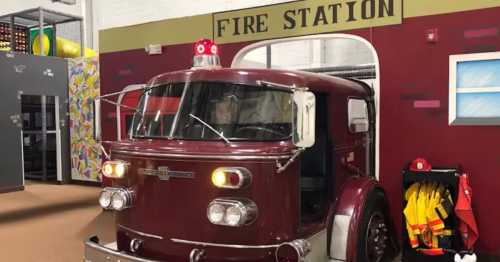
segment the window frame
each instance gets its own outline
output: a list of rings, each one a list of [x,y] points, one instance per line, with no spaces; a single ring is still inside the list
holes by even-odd
[[[450,55],[449,58],[449,125],[452,126],[495,126],[500,125],[500,117],[457,117],[457,95],[461,93],[474,93],[478,94],[491,93],[500,93],[500,86],[484,87],[468,87],[457,88],[457,65],[462,62],[496,60],[500,60],[500,51],[496,52],[491,52],[467,54]]]

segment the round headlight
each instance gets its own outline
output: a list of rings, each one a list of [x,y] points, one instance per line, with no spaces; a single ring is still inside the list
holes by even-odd
[[[103,175],[110,178],[114,178],[119,179],[124,177],[127,172],[127,169],[130,164],[130,163],[125,161],[119,160],[116,160],[112,161],[107,161],[103,163],[102,167],[102,171]]]
[[[115,165],[115,176],[118,178],[122,178],[125,174],[126,170],[126,166],[125,164],[120,162]]]
[[[107,190],[103,190],[100,194],[99,199],[99,203],[102,208],[107,209],[109,208],[111,204],[111,200],[112,196],[113,193]]]
[[[248,169],[241,167],[219,167],[212,172],[211,179],[213,185],[219,188],[231,189],[235,189],[244,188],[251,184],[252,177],[250,172]]]
[[[225,219],[225,223],[231,226],[236,226],[242,224],[241,222],[241,218],[245,215],[243,215],[244,211],[243,209],[237,206],[230,206],[230,207],[226,209],[226,213],[224,219]]]
[[[224,218],[225,211],[225,207],[223,205],[215,203],[214,203],[209,206],[207,214],[208,218],[209,219],[211,223],[217,224],[221,223]]]
[[[223,187],[226,183],[226,174],[222,171],[218,171],[213,172],[212,177],[212,183],[217,187]]]
[[[107,177],[111,177],[113,173],[113,165],[109,162],[107,162],[103,164],[102,169],[103,174]]]
[[[118,191],[114,193],[113,192],[111,204],[113,209],[119,211],[120,211],[126,208],[127,200],[126,192],[122,191]]]
[[[217,225],[236,227],[252,224],[256,219],[258,211],[255,203],[249,199],[241,198],[217,198],[212,201],[208,206],[207,211],[207,216],[210,222]]]

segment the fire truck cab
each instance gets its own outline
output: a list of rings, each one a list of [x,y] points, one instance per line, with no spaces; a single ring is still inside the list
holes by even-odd
[[[373,90],[363,82],[307,72],[263,69],[229,69],[218,66],[217,47],[209,41],[200,41],[195,47],[195,65],[192,69],[166,73],[155,77],[144,86],[126,139],[111,143],[109,158],[102,166],[103,175],[112,179],[111,185],[103,189],[99,201],[102,208],[115,211],[117,242],[114,246],[99,242],[98,235],[85,242],[85,261],[361,261],[376,262],[388,257],[395,247],[392,237],[393,231],[385,194],[375,177],[375,111]]]

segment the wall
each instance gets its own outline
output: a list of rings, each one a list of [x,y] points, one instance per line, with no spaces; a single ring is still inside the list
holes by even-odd
[[[14,0],[9,0],[5,1],[2,1],[2,4],[0,8],[0,15],[3,15],[39,7],[43,7],[47,9],[61,12],[66,13],[73,15],[82,16],[82,4],[81,0],[77,0],[75,5],[68,5],[60,3],[54,3],[50,0],[24,0],[20,1]]]
[[[452,54],[493,51],[500,51],[500,34],[471,38],[466,37],[465,31],[493,28],[499,31],[500,19],[498,15],[500,7],[488,8],[499,4],[489,0],[473,1],[464,1],[448,10],[440,4],[436,9],[432,9],[432,5],[418,6],[418,1],[408,0],[405,4],[405,17],[402,24],[373,28],[354,30],[343,32],[362,36],[374,45],[379,55],[381,72],[380,149],[380,179],[389,196],[393,217],[397,226],[401,229],[402,195],[401,188],[402,182],[401,171],[409,161],[420,156],[426,157],[437,166],[455,166],[459,163],[466,172],[470,173],[473,190],[473,203],[480,232],[480,238],[476,246],[480,251],[500,254],[500,235],[496,229],[500,220],[500,210],[494,200],[500,189],[498,150],[500,143],[498,126],[483,127],[475,126],[448,126],[448,58]],[[102,93],[117,91],[131,83],[143,83],[156,74],[167,71],[189,68],[191,64],[192,43],[180,42],[165,47],[169,51],[159,56],[148,56],[139,46],[125,50],[108,50],[101,55]],[[228,66],[236,52],[251,42],[220,45],[223,65]],[[432,109],[418,109],[413,106],[414,100],[440,100],[440,107]],[[433,45],[425,40],[425,32],[430,29],[438,29],[439,41]],[[473,3],[480,3],[483,9],[471,11],[476,8]],[[114,126],[109,126],[108,135],[113,132]],[[126,35],[126,30],[116,29],[122,33]],[[103,31],[104,36],[114,32]],[[140,32],[140,26],[133,29]]]
[[[255,0],[237,1],[231,0],[191,1],[155,0],[141,1],[127,1],[125,5],[123,0],[107,0],[105,1],[94,1],[94,4],[96,24],[99,29],[104,29],[116,27],[132,25],[173,18],[198,15],[229,10],[287,2],[292,0]]]
[[[147,0],[149,1],[128,1],[124,5],[124,1],[116,0],[107,0],[105,1],[93,1],[93,12],[95,32],[93,36],[94,46],[98,48],[99,37],[97,32],[108,28],[121,27],[162,20],[167,19],[191,16],[210,13],[244,8],[279,3],[288,2],[291,0],[251,0],[241,1],[225,0],[197,1]]]
[[[93,34],[97,35],[97,30],[94,25],[92,17],[93,10],[92,3],[93,0],[76,0],[76,5],[69,5],[51,1],[53,0],[24,0],[20,1],[12,0],[6,0],[8,1],[3,1],[0,7],[0,16],[34,8],[42,7],[46,9],[76,16],[83,17],[84,21],[84,28],[85,34],[84,39],[86,47],[97,48],[97,45],[94,45]],[[79,23],[75,22],[57,25],[58,36],[60,36],[72,40],[78,43],[80,42],[79,33],[80,35],[80,28]]]
[[[462,166],[463,170],[471,175],[471,183],[473,190],[473,204],[478,222],[480,233],[478,244],[479,250],[494,252],[500,252],[500,237],[497,230],[490,230],[497,227],[500,220],[500,211],[491,200],[492,196],[500,191],[498,151],[500,147],[499,126],[484,127],[476,126],[448,126],[448,81],[449,55],[476,52],[500,51],[500,35],[487,36],[470,39],[465,37],[465,31],[489,28],[497,28],[500,21],[498,15],[500,7],[478,11],[407,19],[402,26],[397,29],[388,27],[377,29],[373,32],[373,43],[379,54],[381,69],[381,146],[380,150],[381,180],[390,196],[394,217],[401,213],[401,170],[408,161],[420,156],[426,157],[430,162],[438,166]],[[434,109],[418,109],[413,106],[414,100],[439,100],[441,107]],[[435,44],[425,42],[424,31],[437,27],[439,34],[439,42]],[[392,43],[387,43],[387,39],[394,39]]]

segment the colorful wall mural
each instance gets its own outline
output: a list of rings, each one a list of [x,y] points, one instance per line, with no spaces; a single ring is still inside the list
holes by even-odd
[[[71,150],[71,176],[72,180],[100,182],[101,178],[99,168],[101,161],[101,155],[100,146],[93,138],[93,99],[100,95],[99,65],[99,61],[97,57],[91,58],[77,58],[68,60],[69,70],[69,102],[70,124]]]

